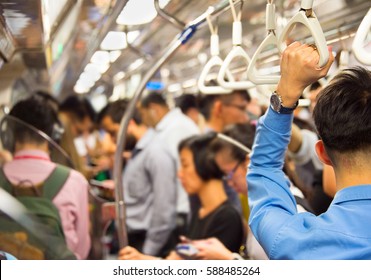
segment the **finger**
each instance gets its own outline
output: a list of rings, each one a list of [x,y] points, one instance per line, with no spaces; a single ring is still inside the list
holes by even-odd
[[[285,50],[289,50],[289,51],[293,49],[295,49],[301,46],[301,43],[297,41],[296,41],[292,43],[288,46],[287,47]]]

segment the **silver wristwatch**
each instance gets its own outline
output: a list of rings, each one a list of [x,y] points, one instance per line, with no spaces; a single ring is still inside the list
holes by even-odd
[[[290,108],[282,106],[282,99],[280,95],[275,91],[274,91],[271,96],[270,101],[270,105],[272,109],[278,113],[283,114],[290,114],[295,110],[298,105],[298,100],[294,106]]]

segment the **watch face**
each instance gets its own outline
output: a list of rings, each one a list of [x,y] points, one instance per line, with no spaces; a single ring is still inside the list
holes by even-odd
[[[279,112],[281,107],[281,102],[279,98],[276,94],[272,94],[270,100],[271,105],[273,110],[276,110],[274,111]]]

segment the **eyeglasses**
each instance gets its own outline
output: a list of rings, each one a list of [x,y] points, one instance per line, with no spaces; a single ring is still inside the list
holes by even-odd
[[[245,105],[229,104],[223,104],[226,106],[237,108],[239,110],[245,113],[246,111],[247,113],[246,107]]]
[[[237,170],[239,166],[242,162],[243,161],[239,161],[232,170],[222,177],[223,180],[227,181],[232,179]]]

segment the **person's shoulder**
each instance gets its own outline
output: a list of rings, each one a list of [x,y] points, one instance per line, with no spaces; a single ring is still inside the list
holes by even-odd
[[[88,182],[86,178],[83,175],[83,174],[76,170],[66,167],[64,167],[68,169],[69,173],[68,180],[67,178],[66,184],[72,184],[76,185],[76,184],[88,187]]]
[[[228,220],[232,220],[241,219],[241,216],[235,207],[229,202],[226,202],[221,205],[215,210],[215,215],[219,218],[224,218]]]

